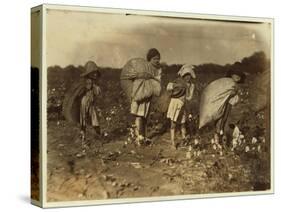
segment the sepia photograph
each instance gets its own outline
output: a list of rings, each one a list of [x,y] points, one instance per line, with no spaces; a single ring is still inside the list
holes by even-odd
[[[272,85],[272,33],[273,23],[271,19],[253,18],[238,18],[202,15],[166,14],[144,12],[104,10],[91,10],[59,6],[46,9],[43,22],[43,74],[46,74],[46,138],[43,137],[43,154],[46,154],[45,167],[46,195],[46,202],[51,203],[74,201],[83,201],[120,200],[132,201],[183,198],[215,196],[249,195],[254,194],[272,193]],[[38,159],[35,158],[36,171],[32,175],[38,181]],[[41,70],[40,65],[35,62],[32,69]],[[38,196],[38,184],[34,184],[37,190],[33,194]]]

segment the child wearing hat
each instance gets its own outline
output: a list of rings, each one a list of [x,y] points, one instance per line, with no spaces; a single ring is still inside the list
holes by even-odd
[[[197,78],[193,70],[194,66],[188,65],[183,65],[179,72],[178,73],[179,77],[172,83],[168,83],[167,88],[167,92],[168,90],[171,94],[171,98],[167,114],[167,118],[171,120],[171,127],[170,131],[171,135],[171,142],[174,147],[176,147],[175,138],[175,132],[177,123],[179,123],[181,127],[181,131],[182,137],[184,140],[187,136],[187,134],[185,124],[187,120],[187,114],[185,108],[187,102],[191,100],[193,96],[195,86],[191,79],[193,79]]]
[[[85,140],[86,126],[88,125],[93,126],[94,129],[97,134],[100,135],[100,127],[99,120],[96,107],[97,99],[101,94],[101,90],[98,84],[98,81],[100,77],[100,72],[98,69],[97,65],[92,61],[88,61],[85,66],[86,72],[80,75],[85,80],[85,84],[84,88],[81,93],[80,115],[80,123],[81,129],[80,133],[82,140]]]

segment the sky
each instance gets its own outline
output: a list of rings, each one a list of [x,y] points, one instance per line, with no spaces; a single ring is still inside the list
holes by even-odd
[[[176,18],[159,17],[135,15],[112,14],[72,11],[49,10],[47,14],[47,65],[50,66],[58,65],[64,67],[71,64],[76,66],[85,64],[88,60],[92,60],[102,67],[122,68],[129,59],[137,57],[145,57],[149,48],[157,48],[161,54],[161,61],[170,64],[181,64],[186,63],[196,65],[204,63],[214,63],[224,65],[228,63],[233,63],[240,60],[244,57],[249,56],[256,51],[264,51],[269,58],[270,56],[270,24],[266,23],[248,23]]]

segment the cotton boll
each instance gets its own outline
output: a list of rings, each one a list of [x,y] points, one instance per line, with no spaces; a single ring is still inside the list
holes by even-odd
[[[197,145],[199,144],[199,139],[195,138],[197,139],[194,139],[194,144]]]
[[[238,143],[237,140],[238,139],[234,139],[233,138],[232,143],[233,148],[236,148]]]
[[[252,139],[252,144],[253,144],[257,143],[257,139],[258,138],[254,137]]]
[[[215,135],[214,139],[214,143],[217,143],[215,144],[219,143],[219,137],[216,133]]]
[[[216,144],[214,144],[213,147],[214,150],[218,149],[217,148]]]
[[[194,151],[193,155],[195,156],[193,157],[197,157],[197,151]]]
[[[144,136],[140,135],[139,134],[138,139],[139,141],[143,141],[145,139]]]
[[[232,135],[233,139],[238,139],[241,133],[238,127],[236,125],[233,131],[233,134]]]
[[[261,145],[258,145],[257,149],[259,153],[260,151],[261,153]]]

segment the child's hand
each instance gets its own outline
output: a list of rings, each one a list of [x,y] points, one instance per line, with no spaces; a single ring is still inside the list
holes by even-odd
[[[238,92],[236,89],[234,90],[232,90],[230,94],[230,97],[234,97]]]
[[[167,91],[172,91],[174,87],[174,83],[170,83],[172,82],[168,83],[167,87]]]

